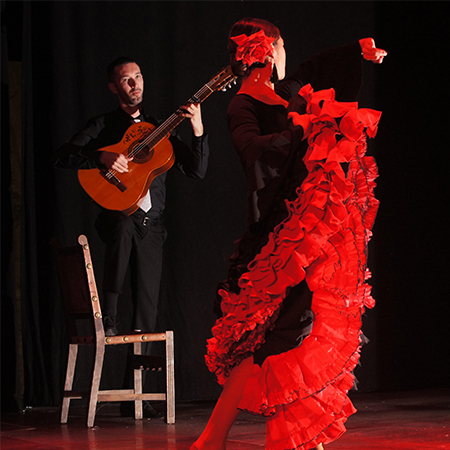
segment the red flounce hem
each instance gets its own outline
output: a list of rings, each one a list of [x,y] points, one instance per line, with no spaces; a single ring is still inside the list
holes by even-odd
[[[365,155],[367,147],[366,136],[375,137],[381,113],[370,109],[358,109],[357,103],[340,103],[335,101],[333,89],[316,92],[307,84],[299,93],[308,101],[307,112],[313,115],[313,130],[308,140],[308,150],[303,160],[309,173],[297,191],[297,199],[286,204],[290,215],[271,232],[268,241],[239,280],[240,294],[221,290],[223,317],[218,320],[212,330],[213,337],[208,340],[207,366],[217,376],[219,383],[224,384],[232,368],[262,345],[265,333],[271,326],[288,289],[306,280],[313,294],[312,307],[315,317],[312,331],[299,346],[286,352],[268,357],[260,368],[256,364],[240,405],[240,409],[267,416],[267,450],[306,449],[333,441],[345,431],[344,421],[356,411],[346,395],[354,383],[353,370],[358,362],[362,338],[361,316],[365,309],[375,306],[366,280],[371,276],[367,266],[367,248],[378,205],[373,193],[377,171],[374,159]],[[345,174],[342,164],[349,164]]]

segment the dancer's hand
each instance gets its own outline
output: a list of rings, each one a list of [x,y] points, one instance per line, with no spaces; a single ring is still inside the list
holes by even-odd
[[[376,48],[374,38],[364,38],[359,41],[361,49],[362,54],[365,59],[373,62],[378,64],[382,63],[385,56],[387,56],[387,52],[382,49]]]
[[[293,122],[291,123],[295,126],[302,126],[302,127],[304,131],[304,135],[302,140],[306,139],[310,134],[311,132],[311,115],[307,114],[300,114],[296,112],[291,112],[288,114],[288,118]]]

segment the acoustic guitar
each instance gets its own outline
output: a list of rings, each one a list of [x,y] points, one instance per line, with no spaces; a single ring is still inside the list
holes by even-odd
[[[99,150],[123,154],[133,160],[128,163],[129,172],[121,173],[114,170],[98,169],[78,170],[78,178],[81,186],[94,201],[106,209],[123,211],[130,214],[138,209],[137,203],[147,192],[154,178],[170,169],[174,163],[175,157],[172,146],[169,140],[170,132],[183,121],[184,117],[180,115],[182,111],[179,109],[158,127],[146,122],[139,122],[131,125],[125,133],[121,141],[116,144],[102,148]],[[185,103],[201,103],[214,92],[220,90],[225,90],[236,78],[229,65],[215,76]]]

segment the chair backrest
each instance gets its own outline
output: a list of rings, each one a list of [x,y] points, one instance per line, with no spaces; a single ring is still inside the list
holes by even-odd
[[[93,315],[91,298],[88,279],[86,269],[85,257],[81,243],[70,246],[62,246],[59,240],[54,238],[51,242],[55,257],[61,294],[65,310],[67,330],[71,337],[86,334],[86,327],[79,327],[80,319],[89,319],[89,335],[96,333],[92,329],[92,321]]]

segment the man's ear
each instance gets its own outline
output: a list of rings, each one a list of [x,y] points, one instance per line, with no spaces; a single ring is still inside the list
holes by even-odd
[[[117,88],[114,83],[109,83],[108,85],[110,90],[111,90],[112,93],[116,94],[118,93]]]

